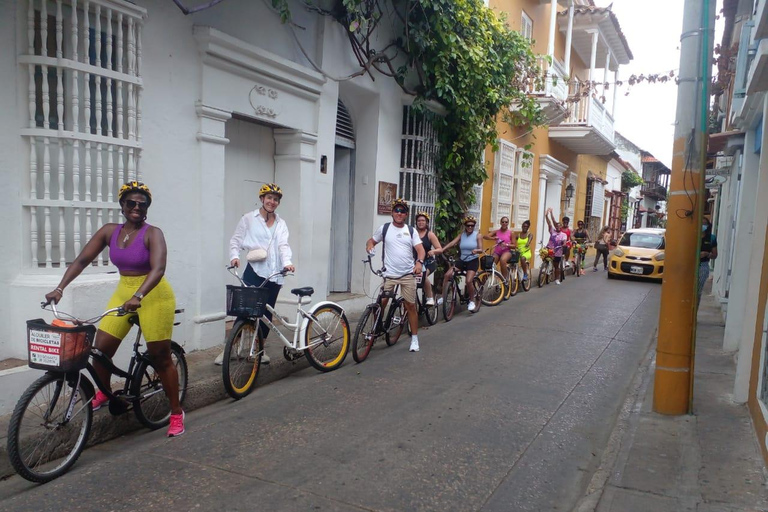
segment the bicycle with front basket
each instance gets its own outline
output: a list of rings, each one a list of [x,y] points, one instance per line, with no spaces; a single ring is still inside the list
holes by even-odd
[[[141,327],[136,313],[126,313],[121,307],[110,309],[95,317],[83,320],[57,310],[56,305],[43,303],[42,308],[52,312],[55,318],[65,324],[49,324],[42,319],[27,320],[29,367],[47,371],[26,389],[15,406],[8,429],[7,448],[11,463],[19,475],[32,482],[45,483],[66,473],[77,460],[88,441],[93,417],[91,403],[95,394],[93,383],[83,374],[85,369],[99,388],[109,399],[109,412],[116,416],[132,409],[140,422],[152,430],[168,425],[171,413],[170,405],[147,350],[141,351]],[[130,320],[138,329],[127,372],[116,367],[110,358],[92,346],[96,331],[96,323],[102,318],[113,313],[119,316],[131,314]],[[171,357],[178,373],[180,403],[184,400],[187,388],[188,375],[184,349],[175,342],[171,342]],[[89,359],[96,360],[113,374],[124,379],[123,387],[113,391],[110,382],[101,382]]]
[[[325,373],[341,367],[349,349],[350,331],[344,309],[334,302],[322,301],[315,304],[306,311],[302,306],[303,297],[310,297],[314,292],[312,287],[294,288],[291,293],[297,296],[295,323],[281,316],[267,303],[269,293],[264,284],[277,275],[287,275],[288,271],[284,269],[271,275],[259,286],[248,286],[239,275],[235,267],[229,265],[227,270],[239,280],[242,286],[227,285],[227,315],[237,318],[226,340],[222,365],[222,376],[225,389],[232,398],[241,399],[251,392],[256,381],[264,351],[264,341],[261,336],[260,323],[266,325],[284,344],[283,354],[287,360],[294,361],[304,356],[314,368]],[[277,328],[273,320],[293,332],[293,339],[289,340]],[[263,315],[268,311],[272,314],[273,322]]]
[[[404,327],[408,322],[403,296],[398,296],[399,285],[390,291],[384,291],[382,283],[374,303],[367,305],[358,323],[352,344],[353,359],[358,363],[363,362],[368,356],[376,340],[383,336],[387,345],[392,346],[396,344],[402,334]],[[370,253],[363,263],[368,265],[372,273],[386,281],[384,274],[385,269],[375,270],[372,265],[372,256]],[[385,300],[390,303],[385,317]]]
[[[508,287],[508,282],[502,274],[500,270],[500,265],[496,263],[494,256],[490,254],[491,248],[488,248],[480,258],[480,269],[475,277],[483,284],[483,291],[479,295],[483,304],[487,306],[494,306],[500,304],[504,299],[508,297],[507,291]],[[499,242],[495,245],[497,246],[504,242]]]

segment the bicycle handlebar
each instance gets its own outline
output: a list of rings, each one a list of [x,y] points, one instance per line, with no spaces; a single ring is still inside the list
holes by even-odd
[[[368,253],[366,259],[361,261],[365,264],[363,265],[368,264],[369,268],[370,268],[371,272],[379,277],[384,277],[383,275],[386,270],[386,269],[383,265],[380,270],[375,270],[372,265],[372,258],[374,254],[370,253]]]
[[[120,306],[106,310],[101,314],[89,319],[83,320],[76,317],[68,313],[58,311],[55,303],[41,302],[41,308],[47,311],[51,311],[56,319],[67,321],[71,321],[78,325],[93,325],[104,317],[116,312],[115,316],[123,316],[129,314],[122,306]]]
[[[281,274],[282,276],[295,275],[285,268],[280,271],[274,273],[267,277],[261,285],[257,286],[259,288],[263,287],[270,279]],[[252,286],[245,283],[238,273],[236,266],[231,265],[227,265],[226,267],[230,274],[231,274],[237,278],[243,286]]]

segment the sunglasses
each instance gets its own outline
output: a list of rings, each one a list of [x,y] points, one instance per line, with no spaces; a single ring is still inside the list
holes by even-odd
[[[138,201],[127,199],[125,201],[125,205],[127,206],[129,210],[132,210],[137,207],[137,205],[140,210],[147,210],[150,204],[146,201]]]
[[[398,208],[393,210],[395,212],[393,213],[403,214],[407,214],[407,210],[405,209]]]
[[[465,227],[475,227],[476,224],[472,223],[470,224],[465,224]]]

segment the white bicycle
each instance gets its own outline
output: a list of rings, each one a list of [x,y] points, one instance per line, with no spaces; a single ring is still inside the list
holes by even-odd
[[[282,317],[267,303],[269,292],[263,285],[275,276],[289,274],[285,269],[268,277],[261,286],[249,286],[239,276],[235,267],[229,266],[227,270],[239,280],[242,286],[227,285],[227,314],[237,318],[226,340],[222,365],[223,384],[228,394],[235,399],[243,398],[251,392],[255,383],[264,351],[264,341],[260,333],[261,322],[266,326],[284,343],[283,356],[291,362],[305,356],[311,365],[322,372],[329,372],[341,366],[347,354],[350,344],[350,328],[343,308],[334,302],[322,301],[313,305],[307,310],[302,308],[302,298],[311,296],[314,292],[312,287],[294,288],[290,292],[297,296],[296,309],[296,321],[292,324],[288,318]],[[280,332],[272,321],[264,316],[266,312],[271,313],[273,320],[293,332],[293,339],[289,340]]]

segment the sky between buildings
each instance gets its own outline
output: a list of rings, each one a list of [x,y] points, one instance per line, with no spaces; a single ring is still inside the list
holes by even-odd
[[[679,64],[684,0],[596,0],[596,4],[602,8],[611,4],[635,58],[627,65],[620,66],[618,79],[625,81],[632,75],[666,74],[674,69],[676,77]],[[671,169],[677,97],[677,85],[672,81],[665,84],[644,82],[631,87],[625,85],[619,88],[615,116],[615,129],[639,147],[650,152]],[[610,102],[612,96],[606,95]]]

